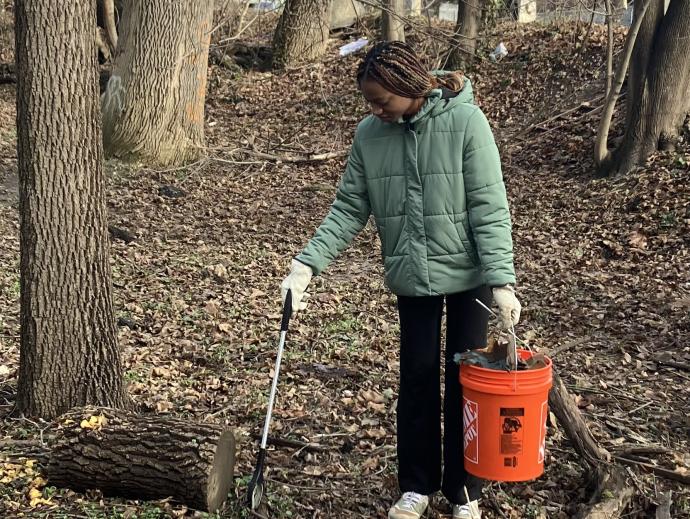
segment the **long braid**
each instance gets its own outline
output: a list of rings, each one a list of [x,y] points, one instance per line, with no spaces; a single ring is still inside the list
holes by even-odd
[[[408,44],[398,41],[385,41],[378,43],[368,51],[357,70],[357,80],[359,84],[368,79],[375,81],[389,91],[397,95],[408,98],[418,98],[427,96],[432,89],[443,86],[457,92],[462,89],[464,82],[461,74],[451,73],[441,77],[434,76],[429,73],[413,49]]]

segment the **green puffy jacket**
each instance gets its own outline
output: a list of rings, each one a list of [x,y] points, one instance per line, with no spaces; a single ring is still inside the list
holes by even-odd
[[[387,285],[396,295],[421,296],[457,293],[485,284],[499,286],[515,283],[510,216],[497,147],[486,117],[474,104],[470,82],[466,80],[463,90],[450,98],[447,91],[433,90],[420,110],[408,122],[386,123],[371,114],[358,125],[346,169],[330,211],[297,260],[311,267],[317,275],[348,245],[373,213],[380,238]]]

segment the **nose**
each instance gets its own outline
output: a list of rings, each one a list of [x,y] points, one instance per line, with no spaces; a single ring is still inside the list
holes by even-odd
[[[370,109],[373,115],[378,115],[382,114],[383,111],[381,107],[373,103],[370,103]]]

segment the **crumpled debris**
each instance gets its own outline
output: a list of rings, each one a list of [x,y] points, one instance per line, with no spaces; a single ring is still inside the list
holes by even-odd
[[[500,340],[494,337],[490,337],[488,342],[487,347],[479,349],[469,350],[465,352],[455,354],[454,361],[458,364],[466,364],[473,365],[489,369],[504,370],[508,370],[507,358],[509,341],[505,340]]]
[[[470,350],[462,353],[456,353],[453,360],[457,365],[465,364],[472,365],[488,369],[501,370],[509,370],[509,363],[508,359],[510,350],[512,343],[509,339],[490,337],[486,348]],[[518,357],[517,370],[527,370],[543,368],[547,365],[546,359],[543,353],[535,353],[525,360]]]

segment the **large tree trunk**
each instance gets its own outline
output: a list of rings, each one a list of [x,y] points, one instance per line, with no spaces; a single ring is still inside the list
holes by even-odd
[[[233,485],[235,457],[235,440],[232,430],[218,425],[193,423],[172,418],[140,415],[106,408],[78,408],[59,418],[60,428],[50,453],[46,473],[50,484],[82,491],[88,489],[99,489],[106,494],[141,499],[161,499],[169,496],[194,508],[213,512],[221,507]]]
[[[111,297],[111,277],[108,253],[109,246],[105,205],[94,24],[96,3],[64,0],[26,0],[16,2],[17,118],[21,263],[21,344],[17,406],[22,413],[51,418],[74,406],[89,403],[124,407],[126,400]]]
[[[206,87],[208,55],[212,25],[213,0],[173,2],[169,0],[154,0],[147,2],[128,0],[124,5],[112,75],[101,101],[103,118],[103,138],[106,154],[125,159],[160,165],[178,165],[197,159],[204,145],[204,104]]]
[[[403,18],[404,16],[405,0],[385,0],[385,4],[386,8],[383,10],[382,21],[382,39],[388,41],[405,41],[404,22]]]
[[[690,107],[690,55],[687,51],[687,36],[690,32],[690,3],[686,0],[671,0],[664,15],[664,0],[653,0],[642,24],[633,55],[629,84],[625,135],[618,149],[612,154],[611,161],[602,165],[602,172],[612,176],[624,174],[635,168],[644,164],[651,153],[658,149],[673,149],[681,126]]]
[[[461,1],[458,6],[458,13],[457,22],[447,63],[449,69],[460,70],[465,69],[468,64],[473,60],[475,54],[477,38],[481,20],[481,0],[470,0],[468,1]]]
[[[318,58],[325,52],[329,34],[329,0],[287,0],[277,25],[273,39],[273,66],[278,69],[289,67],[299,63]]]

